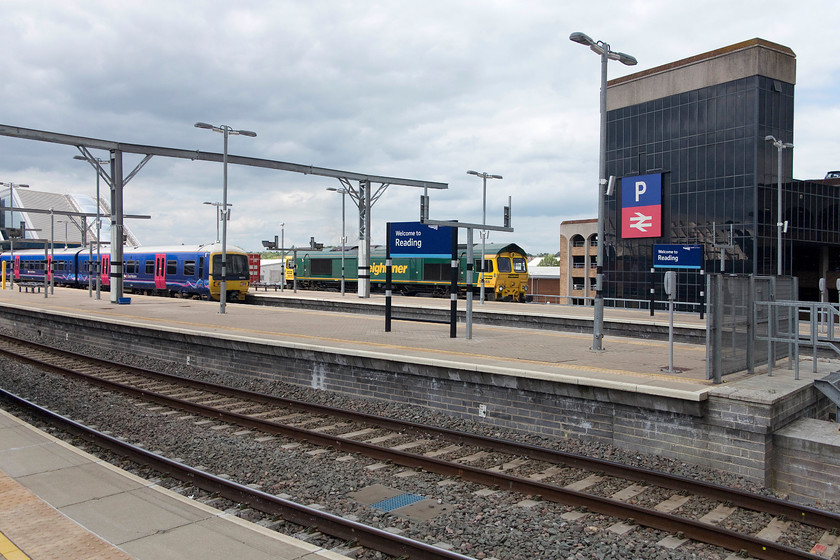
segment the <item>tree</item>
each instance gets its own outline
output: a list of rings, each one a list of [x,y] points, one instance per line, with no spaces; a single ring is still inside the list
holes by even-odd
[[[549,254],[545,255],[539,263],[538,266],[559,266],[559,262],[554,255]]]

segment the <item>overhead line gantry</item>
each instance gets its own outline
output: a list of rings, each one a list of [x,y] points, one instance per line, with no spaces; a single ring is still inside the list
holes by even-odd
[[[111,302],[116,304],[123,295],[123,259],[122,255],[123,207],[123,187],[153,156],[157,156],[223,163],[224,155],[219,153],[126,143],[24,128],[0,124],[0,135],[16,138],[74,146],[90,161],[95,160],[89,150],[94,149],[105,150],[110,153],[110,174],[105,173],[101,166],[93,165],[111,188]],[[364,298],[370,297],[370,210],[373,204],[390,185],[417,187],[425,189],[448,189],[447,183],[381,176],[259,158],[232,155],[227,154],[227,164],[241,165],[327,177],[338,179],[356,204],[359,210],[358,296]],[[123,153],[140,154],[145,157],[127,177],[123,175]],[[372,185],[378,183],[379,187],[372,193]],[[353,187],[351,181],[357,182],[358,187]]]

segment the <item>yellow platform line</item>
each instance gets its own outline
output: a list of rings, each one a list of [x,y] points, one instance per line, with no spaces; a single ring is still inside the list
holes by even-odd
[[[17,547],[1,530],[0,533],[0,557],[6,560],[31,560],[31,558]]]

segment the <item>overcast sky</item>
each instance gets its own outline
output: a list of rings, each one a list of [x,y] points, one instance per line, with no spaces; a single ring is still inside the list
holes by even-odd
[[[597,216],[599,56],[567,38],[577,30],[638,58],[638,67],[609,63],[610,79],[757,37],[791,47],[797,56],[794,139],[794,178],[822,178],[828,170],[840,169],[840,59],[837,55],[840,3],[832,0],[562,2],[557,0],[483,1],[343,1],[321,0],[233,2],[0,0],[0,35],[5,52],[0,59],[0,124],[131,143],[222,152],[223,135],[193,127],[196,120],[255,131],[258,137],[231,136],[229,153],[362,173],[449,183],[447,191],[431,191],[431,218],[482,222],[482,180],[465,173],[470,169],[503,175],[504,180],[487,180],[487,224],[500,225],[508,196],[513,196],[513,233],[491,233],[490,242],[516,242],[532,253],[558,251],[560,221]],[[229,168],[228,198],[233,207],[227,242],[254,251],[285,228],[286,245],[307,245],[311,236],[326,244],[341,244],[341,197],[325,188],[342,186],[336,179],[233,166]],[[151,215],[153,219],[128,223],[144,245],[214,241],[216,237],[215,209],[201,202],[222,200],[222,164],[154,157],[125,188],[125,213]],[[86,163],[74,160],[75,148],[0,136],[0,181],[25,183],[40,191],[94,194],[95,174]],[[419,188],[391,186],[372,208],[372,243],[385,243],[385,222],[419,220]],[[357,237],[358,211],[347,198],[347,234],[352,245]],[[125,155],[126,173],[139,161],[139,156]]]

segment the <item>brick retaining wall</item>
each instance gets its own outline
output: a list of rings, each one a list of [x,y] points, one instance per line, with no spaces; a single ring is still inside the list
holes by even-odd
[[[109,323],[79,318],[7,309],[0,316],[0,324],[25,336],[56,338],[257,379],[273,380],[369,399],[376,399],[426,407],[447,414],[556,438],[579,438],[736,473],[768,486],[778,480],[790,488],[802,474],[796,453],[786,454],[778,473],[773,469],[776,447],[772,433],[801,417],[828,418],[829,402],[810,386],[766,403],[748,402],[713,390],[706,401],[698,402],[617,390],[448,367],[440,362],[426,364],[395,361],[385,355],[368,352],[337,353],[312,345],[275,343],[242,337],[232,340],[218,335],[184,331],[167,331]],[[486,405],[486,417],[479,417],[479,405]]]

